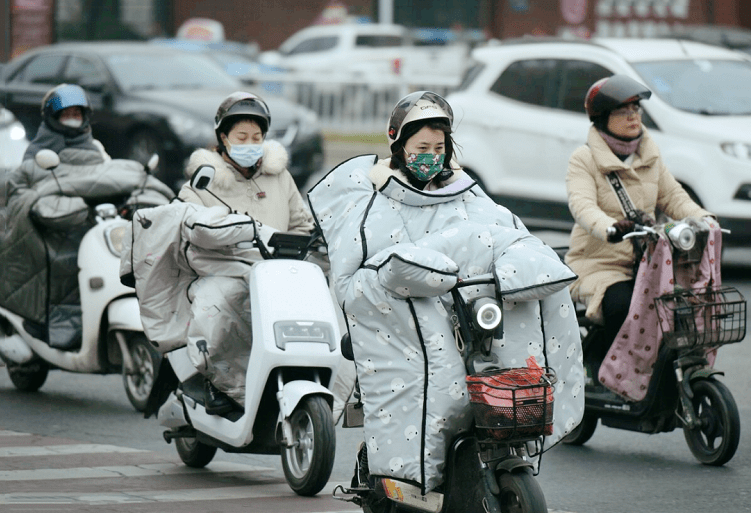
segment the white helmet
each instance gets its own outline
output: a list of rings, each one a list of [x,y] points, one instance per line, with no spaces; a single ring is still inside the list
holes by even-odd
[[[438,94],[428,91],[417,91],[406,96],[397,103],[392,112],[387,127],[387,135],[389,146],[393,152],[393,145],[400,137],[404,126],[411,122],[426,119],[446,119],[451,126],[453,123],[453,112],[448,102]]]

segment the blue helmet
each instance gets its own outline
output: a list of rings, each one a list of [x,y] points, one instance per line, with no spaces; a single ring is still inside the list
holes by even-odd
[[[77,85],[71,84],[61,84],[48,91],[42,101],[41,110],[43,119],[53,130],[70,135],[76,135],[88,129],[92,110],[88,98],[84,89]],[[60,112],[68,107],[80,107],[83,114],[83,124],[78,128],[73,128],[60,124],[58,120]]]

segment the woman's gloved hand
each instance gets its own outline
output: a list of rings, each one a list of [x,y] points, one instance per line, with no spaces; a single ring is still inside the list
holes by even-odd
[[[626,219],[622,219],[611,226],[607,230],[607,238],[608,242],[615,243],[621,242],[623,240],[623,236],[634,231],[635,224],[633,221]]]

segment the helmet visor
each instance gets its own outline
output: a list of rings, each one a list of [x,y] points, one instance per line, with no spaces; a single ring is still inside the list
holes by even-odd
[[[61,87],[48,99],[47,104],[53,113],[57,113],[66,108],[75,106],[82,107],[88,107],[88,101],[83,89],[78,86],[71,85]]]

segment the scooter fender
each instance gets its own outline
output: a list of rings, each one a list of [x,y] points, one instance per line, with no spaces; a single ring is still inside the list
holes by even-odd
[[[143,326],[141,321],[139,304],[137,298],[131,296],[117,299],[111,302],[107,308],[109,328],[113,330],[143,331]]]
[[[523,459],[523,458],[516,456],[513,457],[505,458],[498,462],[496,469],[498,471],[513,473],[519,469],[528,468],[534,470],[534,466],[532,462]]]
[[[292,413],[299,403],[302,398],[309,395],[321,395],[328,402],[329,406],[333,408],[334,394],[322,385],[311,381],[303,380],[296,380],[286,383],[283,387],[281,391],[276,394],[279,401],[281,419],[287,419]]]

